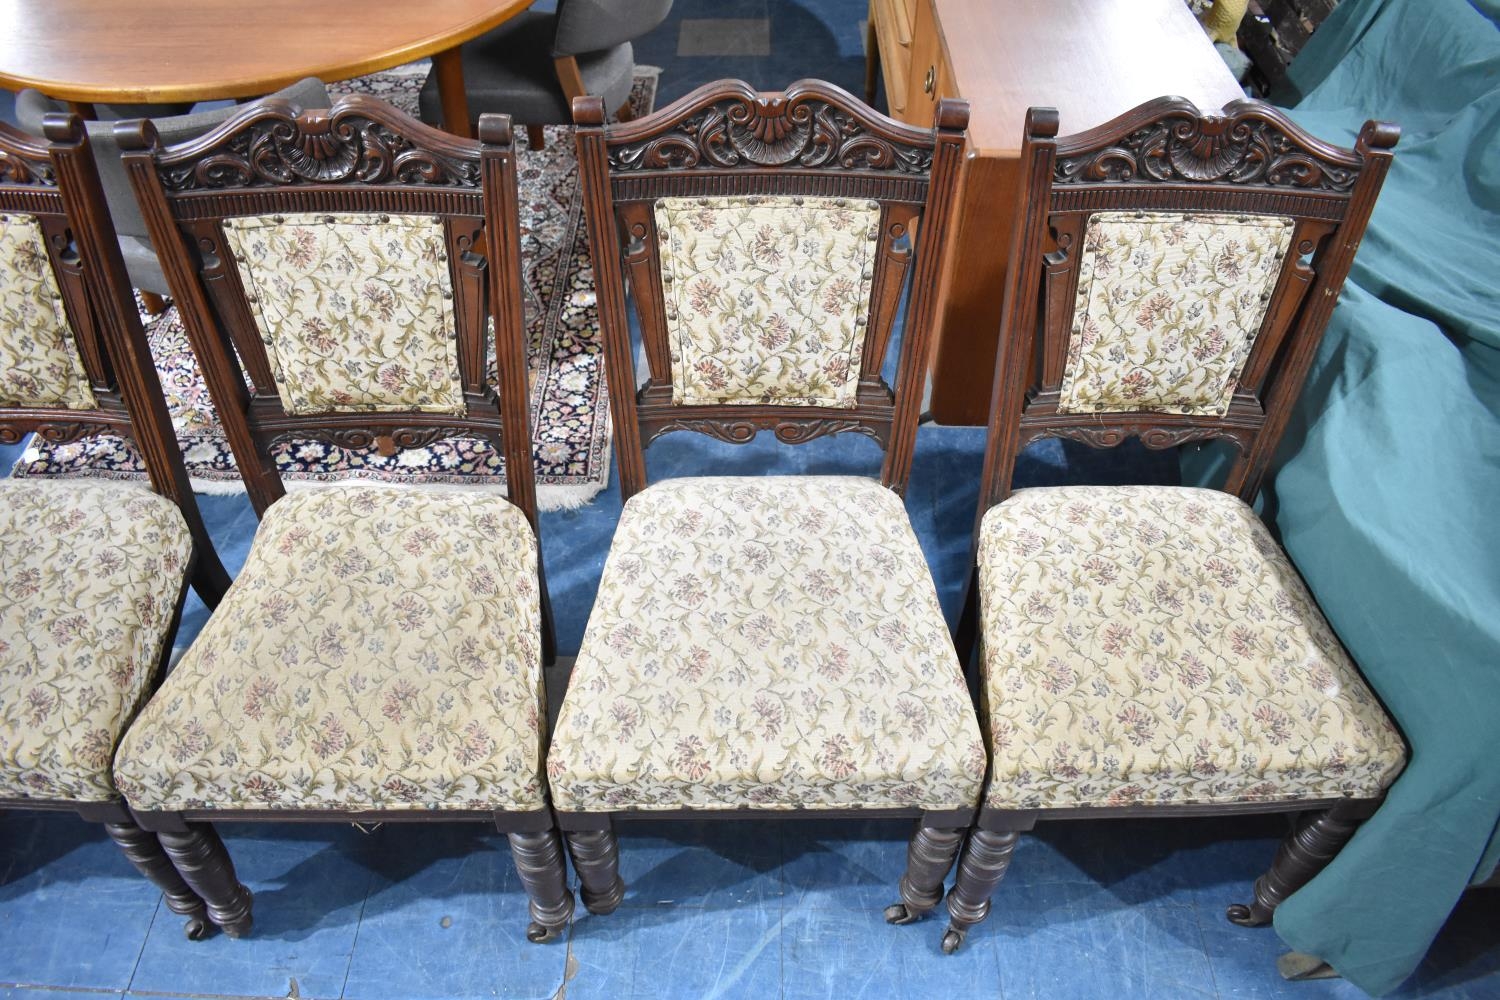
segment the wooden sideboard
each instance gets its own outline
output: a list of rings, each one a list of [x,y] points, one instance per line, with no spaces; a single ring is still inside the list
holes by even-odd
[[[889,113],[912,124],[931,126],[938,97],[962,96],[971,106],[965,174],[940,292],[940,314],[932,372],[932,415],[941,424],[983,424],[987,418],[1025,110],[1034,105],[1057,107],[1064,135],[1090,129],[1149,99],[1166,95],[1185,96],[1203,109],[1216,109],[1244,95],[1182,0],[871,0],[869,31],[879,65],[871,65],[866,87],[872,91],[876,72],[883,76]]]

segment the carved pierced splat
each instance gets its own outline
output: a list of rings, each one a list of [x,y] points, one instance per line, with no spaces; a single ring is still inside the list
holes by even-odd
[[[480,164],[471,151],[461,149],[442,133],[392,116],[384,104],[355,96],[342,99],[329,111],[301,112],[288,101],[265,101],[236,121],[231,131],[206,150],[192,144],[181,154],[161,158],[159,173],[168,192],[322,183],[409,184],[473,188],[480,187]]]
[[[917,138],[907,142],[893,133],[876,131],[872,124],[818,94],[794,89],[785,95],[761,95],[747,90],[688,111],[666,131],[632,143],[628,138],[609,146],[609,163],[611,171],[785,167],[817,169],[888,171],[925,176],[931,170],[933,147]]]
[[[1091,133],[1081,134],[1072,149],[1060,145],[1054,169],[1054,184],[1109,183],[1224,182],[1254,187],[1275,187],[1348,193],[1359,174],[1359,159],[1331,146],[1305,140],[1286,119],[1266,107],[1239,101],[1226,107],[1227,116],[1199,116],[1196,109],[1182,101],[1168,100],[1145,106],[1133,130],[1122,139],[1100,146],[1087,143]]]

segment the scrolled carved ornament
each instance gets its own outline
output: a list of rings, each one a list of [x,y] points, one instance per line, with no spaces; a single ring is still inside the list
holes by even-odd
[[[164,187],[173,192],[309,183],[356,182],[366,184],[394,183],[473,188],[481,185],[479,160],[452,156],[422,144],[363,111],[334,109],[333,114],[305,114],[299,117],[277,110],[268,110],[228,137],[213,153],[180,166],[166,165],[160,170]]]
[[[1201,117],[1179,110],[1128,133],[1119,143],[1073,156],[1059,157],[1054,167],[1054,184],[1111,182],[1126,183],[1178,182],[1199,183],[1220,181],[1251,186],[1349,192],[1357,178],[1358,169],[1328,158],[1287,132],[1275,121],[1255,116]]]
[[[711,168],[717,169],[771,167],[854,169],[925,175],[931,171],[933,148],[906,144],[874,133],[849,112],[814,94],[785,97],[735,95],[718,100],[686,117],[664,133],[610,147],[609,164],[613,171]]]
[[[12,151],[0,148],[0,184],[23,186],[32,186],[57,187],[57,180],[55,169],[49,160],[23,157]]]

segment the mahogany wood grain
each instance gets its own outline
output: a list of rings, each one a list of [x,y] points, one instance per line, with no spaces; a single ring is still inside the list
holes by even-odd
[[[413,3],[408,0],[364,0],[355,7],[329,0],[31,0],[0,0],[0,87],[34,87],[54,98],[76,102],[161,103],[260,96],[312,75],[329,82],[380,70],[425,57],[445,54],[529,7],[534,0],[446,0],[438,4]],[[444,112],[463,115],[447,119],[467,132],[468,115],[462,89],[444,86]]]
[[[982,424],[986,421],[1000,314],[1002,287],[1026,110],[1033,105],[1058,108],[1064,132],[1078,132],[1095,127],[1154,97],[1179,95],[1212,110],[1244,95],[1200,27],[1180,0],[917,0],[911,45],[893,53],[886,33],[880,33],[880,60],[913,59],[908,69],[895,71],[907,81],[906,109],[892,112],[915,125],[925,122],[936,99],[958,95],[971,103],[966,174],[948,266],[944,270],[933,372],[932,412],[939,423]],[[933,94],[922,93],[929,68],[936,74]],[[920,38],[929,23],[937,28],[935,41]]]

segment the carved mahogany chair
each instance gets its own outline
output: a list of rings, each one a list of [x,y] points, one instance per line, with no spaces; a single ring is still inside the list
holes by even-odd
[[[114,121],[150,116],[164,143],[173,144],[195,138],[227,119],[235,110],[230,107],[187,113],[191,105],[94,105],[99,121],[86,123],[107,202],[131,284],[150,297],[148,304],[155,306],[169,291],[162,268],[149,240],[147,229],[122,169],[113,134]],[[67,105],[28,88],[16,94],[16,120],[23,130],[42,136],[42,121],[47,114],[66,112]],[[309,107],[326,107],[330,100],[325,87],[317,78],[308,77],[272,95]]]
[[[643,120],[605,129],[603,101],[592,97],[574,102],[579,156],[607,356],[623,509],[548,755],[548,784],[591,912],[608,913],[623,899],[613,822],[630,817],[904,816],[916,818],[899,919],[915,919],[935,906],[976,802],[986,763],[978,726],[929,573],[901,499],[909,474],[940,262],[958,176],[967,106],[944,101],[932,131],[888,120],[830,84],[803,80],[782,93],[758,93],[742,82],[711,83]],[[646,485],[644,446],[666,432],[697,431],[726,442],[746,442],[764,429],[789,445],[844,431],[866,434],[886,449],[880,478],[791,476],[684,478]],[[626,311],[627,279],[643,335],[647,374],[638,390]],[[881,377],[901,298],[910,289],[894,386]]]
[[[355,96],[318,111],[271,99],[246,107],[217,129],[183,146],[162,148],[148,122],[119,125],[124,161],[261,524],[233,589],[129,732],[116,761],[116,779],[144,827],[158,830],[218,923],[236,934],[249,929],[251,902],[218,843],[193,838],[196,820],[390,821],[483,820],[507,834],[531,905],[530,940],[549,940],[565,926],[574,907],[541,773],[546,724],[541,664],[551,631],[540,567],[528,420],[515,166],[508,119],[485,117],[476,143],[429,128],[375,99]],[[504,454],[509,498],[485,492],[347,484],[286,493],[270,455],[274,443],[292,436],[391,450],[454,435],[485,436]],[[486,378],[490,346],[500,373],[498,393]]]
[[[188,482],[108,216],[101,186],[80,118],[57,115],[46,120],[47,145],[0,124],[0,441],[14,445],[31,432],[57,444],[103,433],[135,443],[151,477],[148,486],[91,479],[0,479],[0,808],[69,810],[100,823],[139,871],[162,889],[171,910],[187,917],[190,938],[208,929],[203,901],[183,882],[155,836],[133,821],[111,778],[111,763],[121,735],[165,668],[190,578],[208,605],[216,604],[230,582],[209,541]]]
[[[670,12],[673,0],[558,0],[555,11],[526,10],[461,48],[463,83],[471,115],[483,112],[504,113],[526,124],[530,148],[543,148],[543,124],[571,124],[570,106],[573,99],[586,95],[600,95],[608,109],[627,116],[635,69],[632,41],[658,27]],[[424,82],[419,99],[422,119],[435,124],[442,120],[436,66]]]
[[[1372,810],[1405,762],[1402,740],[1340,644],[1295,569],[1251,508],[1382,185],[1399,132],[1393,125],[1367,122],[1353,151],[1319,142],[1269,105],[1242,100],[1209,117],[1181,99],[1163,97],[1087,132],[1057,140],[1058,113],[1039,107],[1028,115],[975,543],[981,698],[992,762],[984,801],[947,902],[952,922],[942,946],[952,952],[987,910],[1021,832],[1043,819],[1305,812],[1254,891],[1254,902],[1228,910],[1236,924],[1264,924],[1280,901],[1312,877]],[[1223,438],[1236,452],[1221,490],[1158,486],[1011,488],[1017,453],[1028,443],[1051,435],[1105,448],[1136,436],[1152,449]]]

